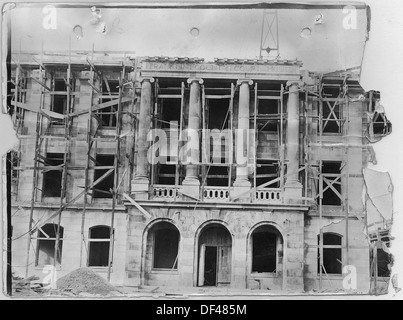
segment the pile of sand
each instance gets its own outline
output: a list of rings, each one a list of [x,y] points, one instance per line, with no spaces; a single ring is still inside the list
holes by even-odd
[[[63,277],[58,280],[56,284],[58,290],[70,292],[76,295],[83,293],[87,293],[95,295],[110,295],[116,293],[120,291],[110,284],[103,278],[95,272],[89,268],[80,268],[75,270]]]

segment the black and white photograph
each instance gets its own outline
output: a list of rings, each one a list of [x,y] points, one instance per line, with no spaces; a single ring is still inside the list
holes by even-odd
[[[218,2],[189,1],[179,2],[23,2],[3,3],[1,20],[2,174],[2,299],[214,299],[240,297],[246,300],[296,297],[316,299],[401,299],[403,255],[402,220],[403,157],[399,76],[402,72],[403,6],[396,1],[323,1],[307,2]],[[176,314],[191,317],[196,310],[174,309],[162,304],[153,314]],[[222,306],[221,314],[247,314],[246,305]],[[206,305],[197,313],[211,314],[217,311]]]

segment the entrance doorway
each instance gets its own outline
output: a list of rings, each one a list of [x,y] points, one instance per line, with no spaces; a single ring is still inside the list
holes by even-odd
[[[205,252],[204,267],[204,281],[203,285],[206,286],[216,286],[217,282],[217,261],[218,261],[217,257],[218,247],[206,246],[208,247],[204,247]]]
[[[231,280],[231,270],[232,248],[232,239],[230,234],[227,229],[220,225],[212,225],[203,230],[199,238],[199,250],[198,273],[198,286],[226,286],[230,284]]]

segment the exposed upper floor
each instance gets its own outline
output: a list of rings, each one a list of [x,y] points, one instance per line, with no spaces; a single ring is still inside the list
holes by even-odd
[[[25,55],[13,64],[10,86],[9,105],[20,138],[40,142],[35,165],[45,174],[34,177],[42,187],[38,192],[38,198],[68,195],[67,187],[56,187],[71,180],[70,188],[74,187],[73,176],[85,171],[83,185],[89,186],[100,178],[100,182],[92,188],[91,198],[111,198],[114,185],[142,200],[169,201],[240,202],[283,204],[290,201],[298,203],[318,203],[320,198],[324,205],[341,207],[352,191],[349,185],[362,183],[362,168],[374,158],[369,143],[391,132],[391,126],[380,103],[379,92],[363,92],[354,70],[323,75],[302,70],[300,61],[282,61],[223,59],[207,62],[202,59],[154,57],[140,58],[78,55],[73,57],[47,56],[42,58]],[[20,158],[19,169],[36,167],[32,161],[35,150],[27,150]],[[72,173],[63,179],[64,167]],[[287,188],[294,191],[287,197]]]

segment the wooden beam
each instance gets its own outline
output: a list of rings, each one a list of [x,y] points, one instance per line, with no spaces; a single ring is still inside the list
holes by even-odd
[[[258,102],[258,85],[256,81],[254,88],[254,104],[253,125],[253,129],[255,134],[254,137],[254,143],[253,164],[253,187],[256,188],[257,186],[256,180],[256,176],[257,172],[256,173],[257,167],[257,158],[258,138],[257,122]]]
[[[149,213],[136,202],[135,200],[125,193],[123,193],[122,196],[137,208],[146,218],[151,219],[152,217],[153,216]]]
[[[181,99],[182,97],[182,95],[180,94],[175,95],[169,94],[159,94],[157,98],[160,99]]]
[[[48,110],[42,109],[40,110],[41,114],[49,118],[53,118],[63,120],[66,118],[66,115],[65,115]]]
[[[87,82],[92,88],[94,90],[99,93],[102,93],[102,91],[100,90],[90,82],[90,80],[87,81]]]
[[[234,115],[233,109],[235,90],[234,85],[235,84],[231,83],[231,95],[229,109],[230,114],[230,118],[229,125],[231,134],[230,136],[229,161],[231,165],[230,164],[228,175],[228,194],[230,194],[231,190],[232,181],[232,177],[233,165],[232,167],[233,162],[233,158],[234,152],[233,147],[234,143],[233,138],[233,113]]]
[[[232,97],[232,95],[206,95],[206,97],[205,95],[206,99],[231,99]]]
[[[104,108],[113,106],[118,104],[119,103],[119,99],[115,99],[115,100],[110,101],[94,105],[91,107],[91,111],[94,112],[100,110]],[[88,114],[88,111],[79,111],[77,112],[71,113],[70,116],[78,116],[84,114]],[[131,98],[122,98],[121,103],[123,103],[128,102],[132,100]]]
[[[259,95],[258,100],[281,100],[281,97],[277,96],[260,96]]]
[[[13,101],[11,103],[14,107],[18,107],[23,109],[26,110],[33,112],[39,112],[39,108],[33,107],[25,103]]]
[[[50,88],[40,81],[34,77],[31,77],[31,79],[32,79],[43,87],[47,90],[50,91],[52,91]]]
[[[48,69],[40,62],[34,57],[31,58],[42,68],[46,70]]]

